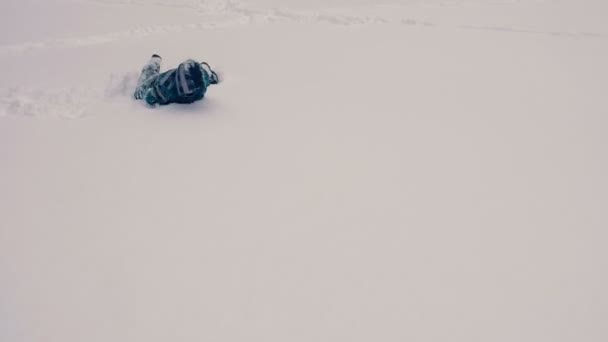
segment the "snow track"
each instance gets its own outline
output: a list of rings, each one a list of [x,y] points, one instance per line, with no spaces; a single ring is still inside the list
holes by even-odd
[[[70,119],[76,119],[85,117],[87,113],[99,106],[118,97],[125,98],[130,98],[136,85],[139,74],[135,72],[123,74],[112,74],[105,88],[85,87],[73,86],[69,88],[27,87],[18,87],[0,88],[0,116],[15,115],[21,115],[29,117],[48,117]]]
[[[81,37],[73,37],[57,38],[43,41],[4,45],[0,45],[0,55],[44,48],[84,47],[124,40],[143,39],[152,35],[181,33],[187,31],[200,31],[225,28],[242,25],[282,23],[317,24],[326,24],[342,26],[352,26],[390,24],[410,26],[420,26],[430,28],[442,28],[448,30],[461,29],[520,34],[537,34],[558,37],[582,39],[608,39],[608,33],[603,32],[538,30],[508,25],[494,26],[488,26],[465,23],[457,24],[446,24],[408,17],[400,17],[394,13],[405,12],[407,8],[399,7],[389,7],[395,12],[388,16],[363,16],[338,14],[348,10],[338,8],[334,8],[318,11],[308,11],[285,8],[257,9],[248,8],[234,1],[219,1],[208,3],[204,1],[162,2],[153,2],[153,5],[174,8],[196,9],[201,11],[202,22],[196,23],[159,25],[139,27],[123,31],[111,32]],[[102,4],[125,5],[148,5],[149,1],[141,0],[97,0]],[[469,5],[476,5],[481,2],[453,1],[455,2],[439,2],[442,6]],[[517,4],[517,1],[498,1],[493,4]],[[215,14],[211,17],[204,17],[208,12]],[[375,9],[385,7],[380,6]]]
[[[0,89],[0,115],[21,115],[33,117],[36,116],[47,116],[72,119],[84,117],[88,108],[101,101],[100,91],[95,89],[63,88],[52,89],[44,88],[6,88]]]

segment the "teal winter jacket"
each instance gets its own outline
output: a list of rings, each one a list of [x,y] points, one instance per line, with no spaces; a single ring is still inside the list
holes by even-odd
[[[217,84],[219,80],[216,73],[212,71],[207,63],[200,63],[193,60],[187,60],[174,69],[155,75],[144,80],[137,88],[134,95],[136,99],[142,99],[149,105],[163,105],[171,103],[191,103],[203,98],[210,84]]]

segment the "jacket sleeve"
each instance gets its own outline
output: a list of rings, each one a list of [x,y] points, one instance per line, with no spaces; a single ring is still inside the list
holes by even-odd
[[[147,90],[144,96],[144,99],[147,104],[153,106],[159,103],[159,102],[156,96],[154,88],[151,88]]]
[[[218,74],[214,71],[212,70],[208,63],[204,62],[203,62],[199,64],[200,69],[201,69],[202,74],[203,73],[206,85],[213,84],[218,84],[220,80],[219,79]]]

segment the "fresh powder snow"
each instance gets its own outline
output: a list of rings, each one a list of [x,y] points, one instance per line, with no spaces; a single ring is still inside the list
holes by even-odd
[[[402,341],[431,342],[608,342],[608,20],[608,1],[597,0],[1,0],[0,11],[0,342],[339,342]],[[204,101],[150,108],[131,97],[141,68],[154,52],[163,57],[162,70],[173,68],[188,58],[207,62],[221,73],[222,83],[209,88]]]

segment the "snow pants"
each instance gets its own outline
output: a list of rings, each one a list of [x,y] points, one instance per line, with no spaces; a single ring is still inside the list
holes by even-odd
[[[156,79],[160,74],[160,59],[152,58],[143,68],[136,87],[135,96],[136,99],[143,99],[146,93],[153,85]]]

